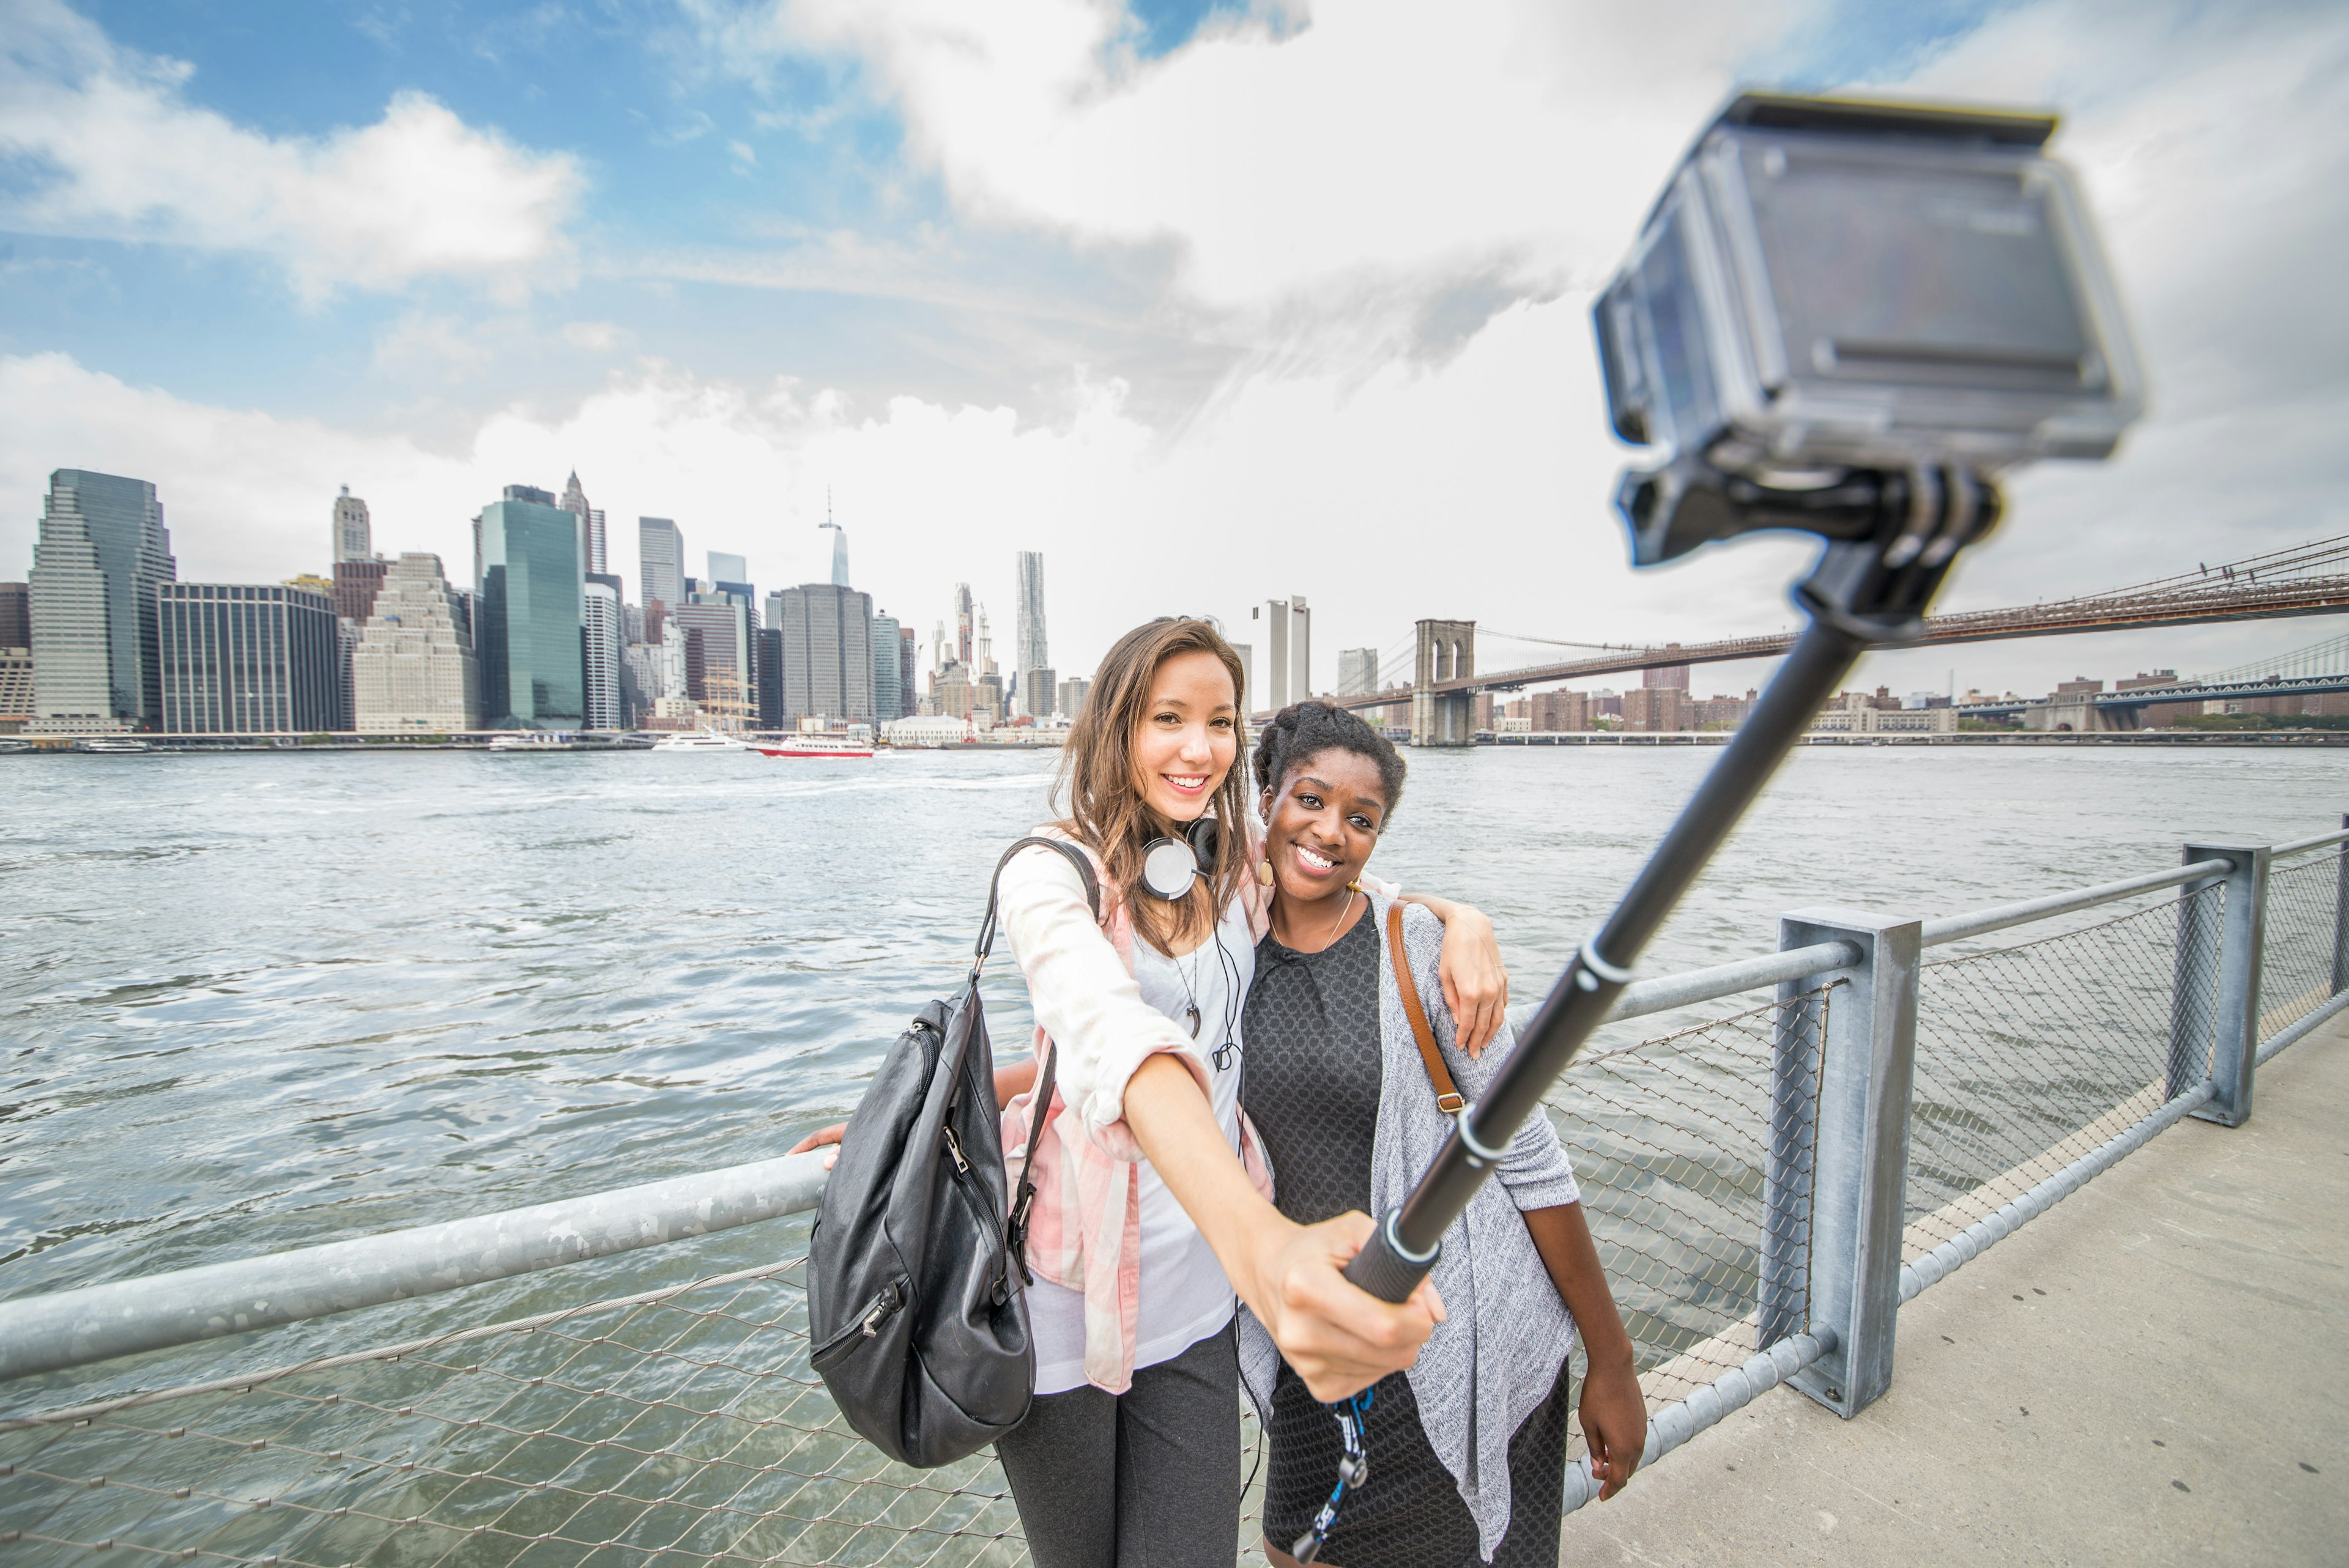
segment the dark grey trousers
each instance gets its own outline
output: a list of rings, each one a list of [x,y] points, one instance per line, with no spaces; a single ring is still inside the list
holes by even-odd
[[[1237,1558],[1240,1500],[1238,1386],[1234,1330],[1228,1326],[1168,1361],[1136,1370],[1129,1392],[1118,1397],[1089,1386],[1036,1398],[1023,1422],[994,1445],[1013,1491],[1035,1568],[1231,1568]]]

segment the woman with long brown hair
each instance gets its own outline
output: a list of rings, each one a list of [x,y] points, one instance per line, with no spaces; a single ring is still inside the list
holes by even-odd
[[[1037,1397],[1026,1421],[997,1444],[1040,1568],[1108,1568],[1112,1564],[1229,1564],[1235,1556],[1240,1491],[1234,1292],[1251,1307],[1299,1375],[1326,1398],[1339,1398],[1408,1364],[1444,1311],[1431,1288],[1393,1307],[1352,1289],[1340,1275],[1370,1229],[1361,1214],[1302,1227],[1280,1215],[1239,1103],[1245,1004],[1271,890],[1259,877],[1239,751],[1244,726],[1242,667],[1233,648],[1205,621],[1163,618],[1130,631],[1104,657],[1062,759],[1067,817],[1045,829],[1081,847],[1100,870],[1106,913],[1097,925],[1075,867],[1046,849],[1015,856],[1000,881],[1003,925],[1026,977],[1038,1025],[1038,1057],[1054,1057],[1055,1102],[1028,1166],[1039,1190],[1027,1243]],[[1489,924],[1476,912],[1423,899],[1447,922],[1442,983],[1470,1033],[1498,1028],[1506,992]],[[999,1071],[1007,1151],[1021,1156],[1037,1060]]]

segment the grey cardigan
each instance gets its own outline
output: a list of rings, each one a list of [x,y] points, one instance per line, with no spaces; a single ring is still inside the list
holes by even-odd
[[[1479,1531],[1481,1555],[1488,1562],[1507,1531],[1510,1508],[1509,1443],[1520,1424],[1547,1397],[1573,1343],[1575,1327],[1527,1232],[1519,1212],[1576,1202],[1579,1191],[1569,1162],[1547,1117],[1535,1117],[1515,1136],[1506,1160],[1445,1236],[1433,1276],[1447,1313],[1407,1374],[1431,1447],[1448,1469]],[[1381,1078],[1374,1136],[1371,1188],[1373,1210],[1381,1212],[1402,1202],[1452,1130],[1452,1120],[1440,1111],[1397,987],[1384,924],[1389,900],[1373,892],[1368,915],[1379,926]],[[1423,1007],[1457,1087],[1473,1103],[1515,1043],[1508,1027],[1473,1062],[1459,1047],[1438,975],[1444,925],[1428,909],[1406,904],[1403,944]],[[1268,1418],[1279,1356],[1268,1334],[1244,1306],[1239,1311],[1239,1356],[1244,1381],[1261,1418]]]

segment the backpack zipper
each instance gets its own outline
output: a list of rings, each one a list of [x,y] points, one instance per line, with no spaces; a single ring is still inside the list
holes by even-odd
[[[968,1162],[962,1150],[951,1125],[944,1130],[945,1143],[958,1173],[967,1173],[969,1168]]]
[[[882,1326],[905,1303],[902,1282],[892,1282],[877,1294],[860,1320],[838,1332],[823,1345],[815,1348],[811,1356],[811,1367],[819,1371],[844,1357],[847,1352],[877,1336]]]

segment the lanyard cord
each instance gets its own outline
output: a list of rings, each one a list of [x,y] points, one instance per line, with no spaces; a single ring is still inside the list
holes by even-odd
[[[1290,1553],[1299,1564],[1313,1564],[1336,1523],[1340,1504],[1349,1489],[1361,1485],[1368,1476],[1368,1457],[1362,1422],[1374,1401],[1375,1386],[1344,1401],[1326,1405],[1340,1426],[1344,1450],[1338,1466],[1338,1478],[1330,1494],[1306,1532],[1294,1542]]]

